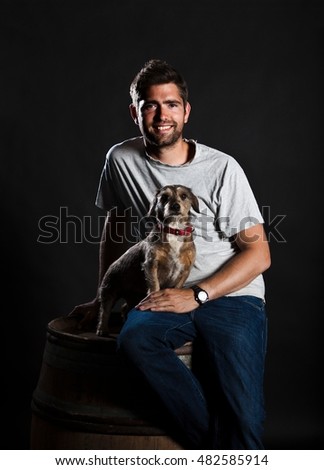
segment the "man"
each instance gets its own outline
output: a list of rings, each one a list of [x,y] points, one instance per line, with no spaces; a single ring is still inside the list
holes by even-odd
[[[157,393],[174,420],[187,447],[193,449],[263,449],[262,441],[264,414],[263,391],[263,378],[267,331],[264,303],[264,286],[262,274],[270,265],[270,256],[260,212],[243,170],[233,158],[218,151],[183,137],[183,130],[191,111],[186,83],[174,68],[161,60],[150,60],[133,80],[130,90],[132,101],[130,113],[142,136],[127,140],[110,148],[102,174],[96,204],[108,212],[101,243],[99,282],[110,263],[125,250],[125,245],[119,241],[131,238],[129,218],[143,220],[156,189],[167,184],[181,184],[190,187],[199,200],[200,210],[195,219],[195,240],[198,258],[183,289],[166,289],[150,294],[131,310],[119,336],[119,348],[142,374]],[[205,358],[204,367],[208,367],[208,381],[200,381],[179,359],[173,351],[188,341],[199,341]],[[98,310],[98,299],[77,308],[73,312]],[[144,230],[139,224],[138,231]]]

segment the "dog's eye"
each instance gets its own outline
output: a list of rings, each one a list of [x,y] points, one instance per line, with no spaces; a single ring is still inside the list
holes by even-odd
[[[165,194],[163,194],[160,199],[161,203],[164,204],[168,201],[169,197]]]
[[[188,198],[187,194],[183,193],[184,194],[180,194],[182,195],[180,196],[182,200],[184,200]]]

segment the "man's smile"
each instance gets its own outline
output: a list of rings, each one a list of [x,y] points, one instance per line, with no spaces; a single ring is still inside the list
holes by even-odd
[[[153,127],[155,131],[156,132],[161,133],[165,133],[171,130],[174,126],[173,124],[161,124],[157,125],[154,125]]]

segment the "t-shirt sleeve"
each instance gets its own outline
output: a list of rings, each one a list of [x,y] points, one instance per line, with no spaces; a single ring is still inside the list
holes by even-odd
[[[260,223],[264,223],[263,219],[256,200],[244,171],[235,159],[229,158],[228,162],[224,170],[222,182],[219,192],[218,198],[219,206],[217,221],[218,228],[229,238],[243,230]]]
[[[114,207],[120,207],[121,203],[118,197],[116,189],[114,185],[114,179],[112,175],[111,166],[111,157],[112,149],[107,154],[104,166],[101,173],[99,184],[95,201],[95,205],[100,208],[107,211],[111,210]]]

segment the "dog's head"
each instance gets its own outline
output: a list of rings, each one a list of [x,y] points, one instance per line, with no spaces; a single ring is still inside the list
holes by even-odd
[[[199,205],[197,197],[193,193],[190,188],[180,185],[169,185],[163,187],[158,190],[150,207],[148,215],[152,217],[156,217],[161,223],[166,224],[178,221],[185,223],[189,220],[189,212],[192,207],[197,212],[199,212]]]

